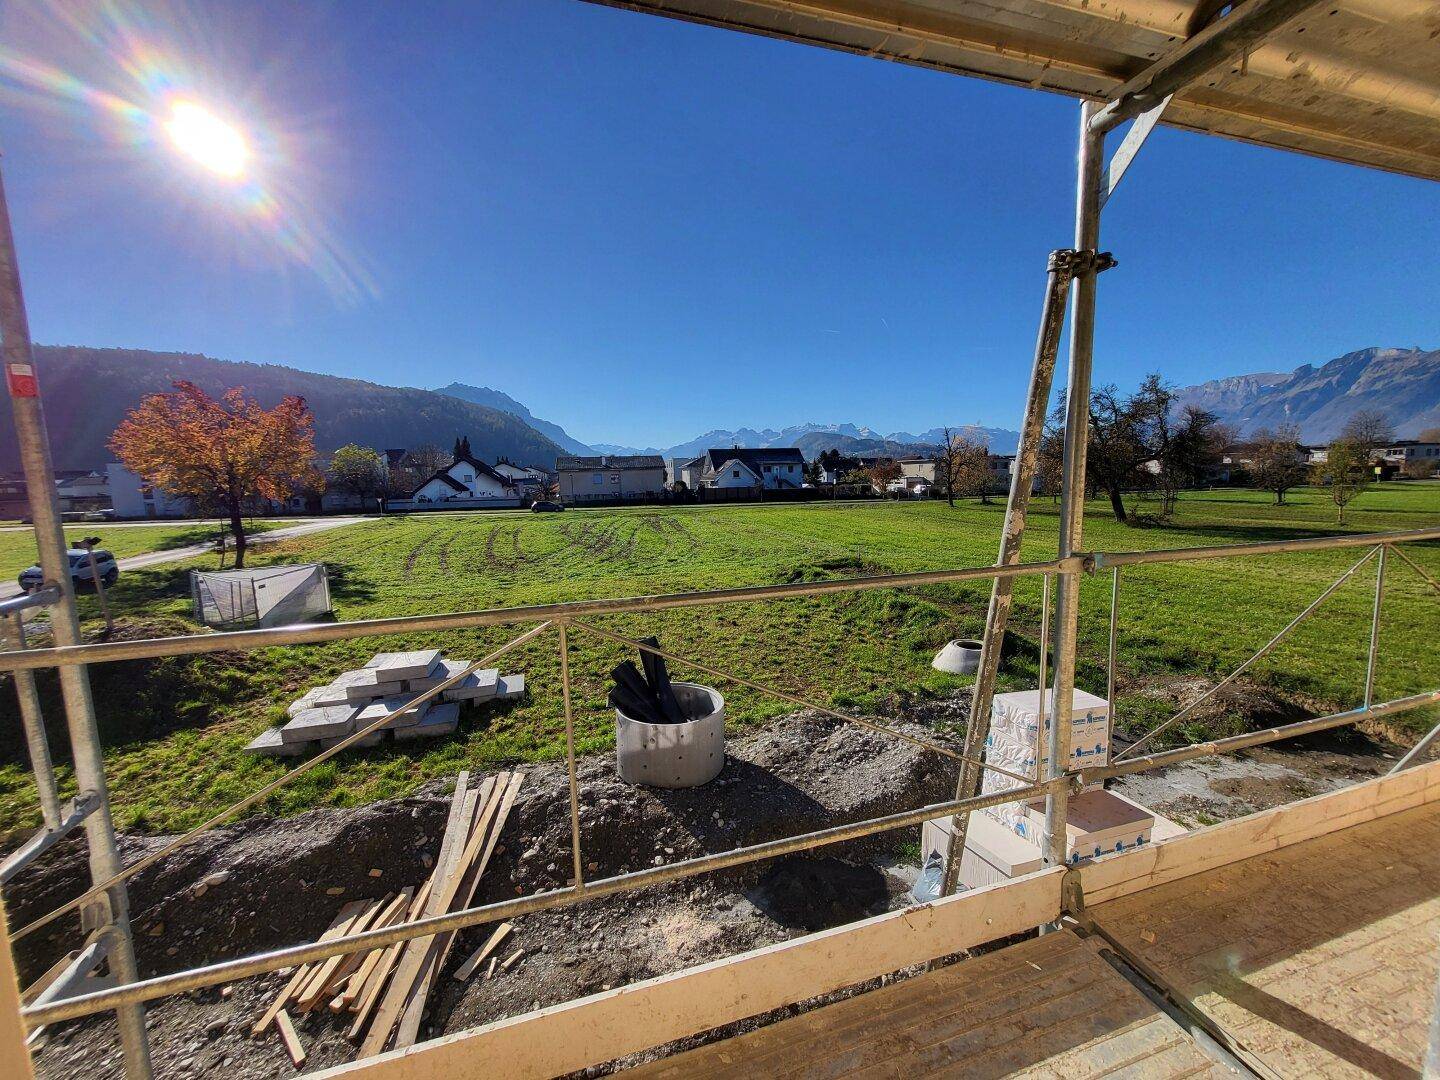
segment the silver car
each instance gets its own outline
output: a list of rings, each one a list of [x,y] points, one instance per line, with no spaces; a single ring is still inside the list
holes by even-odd
[[[86,585],[93,589],[93,576],[89,552],[83,549],[70,549],[67,553],[71,580],[77,590]],[[112,586],[118,578],[119,568],[113,554],[107,550],[96,549],[94,553],[95,567],[106,587]],[[27,592],[40,587],[44,584],[44,576],[40,565],[33,565],[20,573],[18,580],[22,589]]]

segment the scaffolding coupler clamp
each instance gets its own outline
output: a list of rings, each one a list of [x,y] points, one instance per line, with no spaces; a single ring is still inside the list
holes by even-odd
[[[1117,261],[1110,252],[1097,252],[1093,250],[1058,249],[1050,252],[1048,268],[1051,272],[1061,272],[1072,278],[1101,273],[1118,265]]]

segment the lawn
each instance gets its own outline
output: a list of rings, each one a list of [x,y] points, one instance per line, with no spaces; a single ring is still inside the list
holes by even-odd
[[[1004,506],[931,502],[738,506],[567,512],[562,515],[434,515],[376,520],[259,549],[253,562],[325,561],[338,617],[352,619],[986,564],[994,558]],[[128,829],[182,829],[274,778],[286,766],[239,753],[244,743],[279,717],[293,696],[384,648],[435,646],[474,660],[517,631],[496,629],[93,667],[117,820]],[[945,639],[979,632],[989,584],[880,591],[599,619],[600,625],[630,635],[653,633],[680,655],[832,705],[883,717],[907,699],[945,693],[969,681],[934,672],[928,662]],[[1144,687],[1177,674],[1223,674],[1260,646],[1364,552],[1351,550],[1133,568],[1123,575],[1118,722],[1134,728],[1162,718]],[[478,714],[450,741],[350,752],[324,764],[270,799],[273,814],[399,795],[459,768],[556,757],[564,746],[554,634],[511,653],[501,666],[526,673],[532,693],[509,711]],[[1101,550],[1152,549],[1433,526],[1440,521],[1440,484],[1390,484],[1362,495],[1339,527],[1323,494],[1297,491],[1283,508],[1261,493],[1231,490],[1189,494],[1166,524],[1118,525],[1098,502],[1088,512],[1086,545]],[[1337,592],[1318,616],[1249,673],[1310,710],[1345,708],[1359,703],[1375,574],[1368,566]],[[1440,686],[1440,662],[1432,645],[1440,620],[1438,597],[1410,570],[1394,559],[1388,574],[1377,693],[1388,698]],[[125,574],[113,594],[115,609],[152,632],[191,632],[185,563]],[[576,630],[572,647],[580,748],[595,752],[613,745],[613,718],[604,707],[605,674],[624,650]],[[1110,581],[1101,574],[1083,586],[1080,685],[1103,694]],[[1017,585],[1016,650],[1002,672],[1002,689],[1035,684],[1040,583],[1027,579]],[[18,746],[0,764],[0,829],[33,821],[35,801]],[[732,683],[720,686],[737,730],[792,710],[791,704]],[[1046,498],[1032,508],[1026,558],[1054,557],[1058,508]],[[1416,546],[1407,552],[1440,577],[1440,545]],[[1135,508],[1153,516],[1158,504],[1140,501]],[[94,617],[94,600],[84,598],[81,613]]]
[[[185,521],[151,526],[131,526],[117,527],[103,522],[67,524],[64,529],[68,543],[75,544],[83,537],[100,536],[100,547],[110,551],[119,559],[146,553],[183,547],[215,541],[219,530],[215,524]],[[14,531],[0,531],[0,579],[13,579],[24,569],[36,563],[37,553],[32,530],[27,527]],[[255,533],[282,526],[285,522],[253,521],[247,524],[247,532]]]

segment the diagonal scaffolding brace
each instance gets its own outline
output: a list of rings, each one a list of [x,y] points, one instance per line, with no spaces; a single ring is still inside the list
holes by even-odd
[[[1300,613],[1258,650],[1225,677],[1184,708],[1116,755],[1117,762],[1132,755],[1143,745],[1175,724],[1187,719],[1206,701],[1237,678],[1281,643],[1347,581],[1367,563],[1384,549],[1384,545],[1380,545],[1370,551],[1333,582]],[[1366,706],[1370,704],[1367,693]]]

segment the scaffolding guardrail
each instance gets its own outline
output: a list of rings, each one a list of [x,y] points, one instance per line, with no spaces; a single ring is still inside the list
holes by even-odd
[[[567,724],[566,759],[571,799],[571,853],[576,869],[570,886],[535,895],[427,918],[333,940],[293,946],[28,1007],[21,1012],[29,1028],[127,1006],[317,960],[584,901],[827,846],[1005,802],[1071,793],[1085,784],[1294,737],[1440,703],[1440,689],[1255,732],[1114,762],[1106,767],[1061,772],[1018,789],[951,801],[590,882],[583,880],[569,654],[572,628],[644,649],[840,719],[914,742],[971,766],[995,768],[922,739],[645,644],[586,621],[598,615],[656,611],[961,581],[1050,575],[1073,570],[1185,561],[1190,549],[1163,549],[1149,552],[1082,552],[1063,560],[815,582],[522,607],[324,625],[16,651],[0,653],[0,670],[27,672],[43,667],[110,662],[192,652],[258,648],[392,634],[536,623],[445,683],[456,681],[554,626],[560,633],[562,694]],[[12,942],[80,906],[253,805],[287,783],[402,714],[424,703],[424,695],[357,732],[88,891],[14,933]],[[1192,549],[1198,560],[1370,546],[1372,550],[1348,569],[1281,636],[1318,608],[1320,602],[1381,551],[1392,550],[1440,592],[1440,586],[1394,544],[1440,540],[1440,528],[1382,534],[1363,534]],[[1119,577],[1112,586],[1107,681],[1113,697]],[[1366,677],[1371,691],[1378,637],[1372,630]],[[1383,593],[1378,589],[1371,621],[1378,621]],[[1275,646],[1276,638],[1242,666],[1241,670]],[[177,641],[201,647],[176,651]]]

